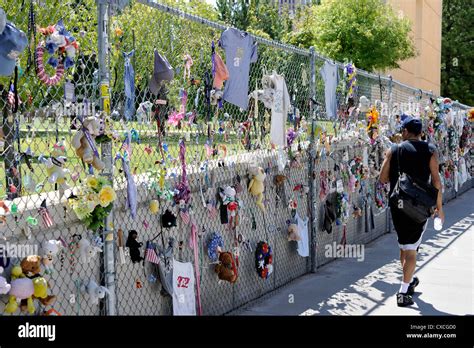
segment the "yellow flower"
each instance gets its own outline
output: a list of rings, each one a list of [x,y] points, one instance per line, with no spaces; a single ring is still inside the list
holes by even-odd
[[[88,176],[86,179],[87,186],[94,189],[97,188],[98,184],[98,181],[96,177],[92,176]]]
[[[116,194],[112,187],[107,185],[102,188],[99,193],[99,200],[100,204],[102,207],[106,207],[112,202],[116,199]]]

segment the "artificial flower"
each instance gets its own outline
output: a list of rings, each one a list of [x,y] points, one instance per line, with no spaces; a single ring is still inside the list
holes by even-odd
[[[116,194],[112,187],[110,186],[105,186],[100,190],[99,194],[99,198],[100,204],[102,207],[106,207],[112,202],[116,199]]]
[[[95,189],[98,187],[99,183],[99,182],[96,177],[92,176],[88,176],[86,179],[86,183],[88,187]]]

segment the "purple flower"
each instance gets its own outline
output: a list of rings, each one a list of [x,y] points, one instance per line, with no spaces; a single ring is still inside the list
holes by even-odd
[[[50,42],[46,43],[46,50],[47,50],[49,54],[54,54],[55,50],[56,51],[57,47],[58,46],[53,43],[53,42]]]
[[[296,139],[297,135],[291,127],[287,132],[287,142],[288,146],[291,146],[295,139]]]
[[[74,61],[69,57],[66,57],[65,62],[65,68],[67,69],[73,66],[74,65]]]
[[[59,62],[58,63],[58,59],[52,56],[48,59],[47,64],[48,64],[54,68],[56,68],[57,67]]]

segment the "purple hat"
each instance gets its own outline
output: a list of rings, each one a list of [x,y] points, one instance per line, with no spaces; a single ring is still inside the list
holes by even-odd
[[[163,56],[155,49],[154,54],[154,69],[153,74],[149,82],[149,88],[151,92],[155,95],[159,93],[162,81],[171,81],[174,77],[174,72],[173,68],[165,57]]]
[[[5,26],[2,33],[0,35],[0,76],[9,76],[13,73],[17,59],[21,53],[26,47],[28,43],[25,33],[15,27],[12,23],[6,22]]]

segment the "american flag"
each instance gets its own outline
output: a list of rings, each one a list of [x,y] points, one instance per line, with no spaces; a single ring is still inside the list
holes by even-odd
[[[152,263],[157,264],[159,264],[159,259],[155,251],[152,243],[148,241],[147,244],[145,252],[145,260]]]
[[[216,218],[218,213],[216,207],[214,205],[210,204],[207,205],[209,217],[212,219],[214,219]]]
[[[42,219],[44,226],[48,228],[53,226],[54,224],[54,222],[49,212],[46,205],[46,198],[41,204],[40,208],[38,209],[38,213],[39,213]]]
[[[9,91],[8,96],[8,101],[11,106],[14,106],[15,102],[15,97],[13,84],[12,84]]]
[[[185,225],[188,225],[190,221],[190,216],[188,211],[186,210],[181,210],[180,213],[180,215]]]

